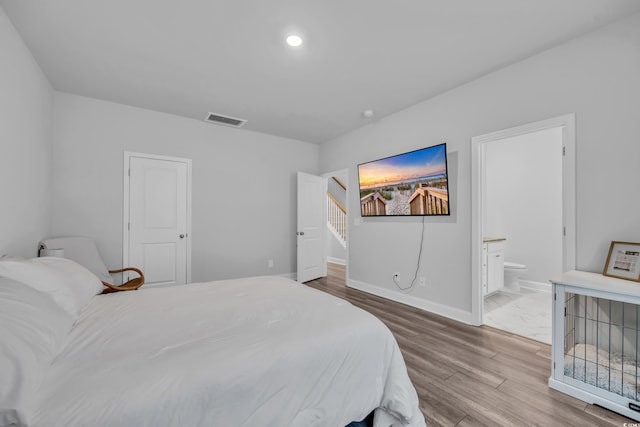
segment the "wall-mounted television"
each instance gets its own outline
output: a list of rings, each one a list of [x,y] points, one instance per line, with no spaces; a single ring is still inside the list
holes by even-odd
[[[381,159],[357,165],[358,170],[361,212],[362,217],[381,216],[438,216],[450,214],[448,194],[448,179],[446,143],[433,146]]]

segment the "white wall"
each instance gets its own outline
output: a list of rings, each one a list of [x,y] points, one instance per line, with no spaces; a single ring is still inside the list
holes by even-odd
[[[0,8],[0,181],[0,252],[29,257],[36,256],[38,242],[50,232],[51,191],[51,118],[53,91],[45,76],[2,9]]]
[[[470,140],[475,136],[572,112],[576,112],[577,128],[577,268],[589,271],[602,271],[610,240],[640,241],[640,200],[636,186],[640,179],[640,121],[637,116],[640,93],[640,14],[629,18],[495,72],[324,144],[321,150],[321,172],[350,167],[350,182],[357,182],[356,164],[447,141],[449,154],[450,194],[452,214],[451,218],[427,219],[422,274],[427,277],[427,288],[415,288],[412,294],[417,299],[467,313],[471,312],[471,207]],[[361,226],[352,226],[359,216],[356,209],[350,209],[349,280],[373,285],[400,298],[391,280],[392,271],[400,271],[404,277],[413,276],[418,252],[420,225],[418,219],[364,219]],[[349,195],[351,206],[358,206],[357,188],[353,185]]]
[[[327,259],[332,262],[341,263],[346,263],[347,255],[346,248],[342,244],[327,227],[326,233],[327,251]]]
[[[562,128],[554,128],[484,144],[485,172],[485,201],[486,211],[484,217],[485,236],[500,237],[506,238],[504,260],[528,265],[528,270],[520,276],[524,279],[548,284],[550,278],[562,272],[562,207]]]
[[[286,274],[296,271],[296,170],[317,174],[319,150],[318,145],[225,127],[167,114],[56,92],[54,100],[53,164],[53,215],[52,230],[54,235],[87,235],[96,239],[98,247],[108,267],[122,265],[122,220],[123,150],[188,158],[193,159],[192,238],[192,280],[197,281],[265,274]],[[274,268],[267,269],[268,259],[274,259]]]

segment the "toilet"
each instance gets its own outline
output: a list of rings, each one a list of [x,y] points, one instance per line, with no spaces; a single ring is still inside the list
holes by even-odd
[[[522,264],[504,261],[504,286],[505,290],[516,292],[520,292],[520,285],[519,280],[523,274],[527,271],[527,265]]]

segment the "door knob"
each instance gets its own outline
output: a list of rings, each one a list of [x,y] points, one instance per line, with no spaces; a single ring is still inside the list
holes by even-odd
[[[184,234],[180,234],[179,236],[182,240],[185,236]]]

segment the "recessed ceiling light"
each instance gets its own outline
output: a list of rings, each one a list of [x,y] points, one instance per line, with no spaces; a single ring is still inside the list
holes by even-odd
[[[289,35],[286,39],[286,41],[289,46],[296,47],[300,46],[302,43],[302,38],[298,35]]]

